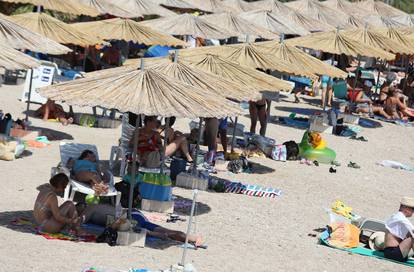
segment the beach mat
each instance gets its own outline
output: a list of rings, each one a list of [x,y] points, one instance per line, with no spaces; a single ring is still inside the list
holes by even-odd
[[[37,225],[30,220],[31,219],[23,218],[18,218],[9,223],[13,226],[20,228],[24,230],[33,234],[40,235],[49,240],[60,240],[78,242],[95,242],[96,240],[96,236],[94,235],[90,235],[80,236],[70,233],[62,232],[53,234],[39,231],[36,226]]]
[[[369,257],[372,257],[396,263],[407,266],[414,267],[414,259],[410,259],[406,262],[399,262],[385,258],[383,252],[379,251],[375,251],[370,249],[361,247],[353,248],[347,249],[349,248],[341,248],[333,247],[329,242],[329,238],[330,236],[327,230],[321,234],[320,240],[321,244],[332,248],[338,249],[349,252],[351,253]]]
[[[233,182],[227,181],[224,183],[225,191],[226,193],[230,193],[247,195],[250,196],[259,197],[274,198],[281,195],[282,191],[279,189],[254,185],[238,182]]]
[[[377,120],[381,121],[398,125],[403,126],[410,127],[414,127],[414,123],[407,120],[397,119],[385,119],[387,118],[380,116],[376,115],[373,117],[376,121]]]

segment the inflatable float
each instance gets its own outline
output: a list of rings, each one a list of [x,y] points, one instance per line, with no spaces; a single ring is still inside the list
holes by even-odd
[[[299,145],[299,154],[301,157],[311,161],[318,161],[319,163],[330,164],[336,159],[336,154],[334,150],[327,148],[327,144],[325,140],[323,140],[320,134],[315,132],[306,131],[303,136],[301,143]]]

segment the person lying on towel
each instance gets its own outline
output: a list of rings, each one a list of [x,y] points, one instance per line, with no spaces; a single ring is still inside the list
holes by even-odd
[[[168,240],[168,239],[181,242],[185,242],[186,234],[182,232],[169,229],[160,226],[149,221],[147,217],[142,213],[136,210],[132,212],[132,219],[138,222],[140,227],[147,230],[147,234],[150,236],[160,238],[164,240]],[[94,224],[102,226],[106,226],[107,215],[115,218],[115,210],[113,206],[105,204],[89,205],[82,203],[78,203],[76,206],[78,213],[83,215],[83,223],[89,223]],[[201,236],[193,235],[189,235],[189,240],[187,241],[197,247],[203,246],[203,242]]]
[[[407,197],[403,197],[400,203],[400,207],[398,212],[391,216],[391,217],[386,223],[386,230],[384,256],[389,259],[401,262],[407,262],[409,254],[412,249],[414,250],[414,227],[412,223],[407,219],[412,216],[414,212],[414,198]]]
[[[38,225],[39,231],[51,233],[57,233],[67,227],[81,235],[79,228],[81,223],[81,219],[78,215],[76,208],[72,201],[67,201],[58,207],[58,203],[57,194],[63,193],[69,181],[68,177],[64,174],[61,173],[56,175],[51,178],[49,184],[45,184],[38,187],[39,193],[35,202],[33,214],[36,222]]]

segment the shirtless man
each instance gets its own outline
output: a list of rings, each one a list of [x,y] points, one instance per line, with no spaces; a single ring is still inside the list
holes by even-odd
[[[385,238],[385,244],[384,255],[386,258],[401,262],[407,262],[409,255],[410,251],[414,248],[414,227],[412,223],[407,219],[413,215],[414,211],[414,198],[407,197],[403,197],[400,203],[400,207],[399,211],[392,216],[386,223],[386,228],[387,230]]]

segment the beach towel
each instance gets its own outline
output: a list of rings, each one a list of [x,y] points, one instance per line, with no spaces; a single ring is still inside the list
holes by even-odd
[[[376,163],[379,165],[385,167],[389,167],[391,168],[404,170],[409,171],[414,171],[414,167],[413,167],[409,165],[403,164],[399,162],[390,160],[383,160],[383,161]]]
[[[333,247],[338,248],[354,248],[358,246],[359,244],[359,240],[360,232],[359,228],[351,224],[342,222],[338,222],[340,223],[334,223],[330,225],[330,227],[332,231],[328,240],[329,244]]]
[[[407,120],[397,119],[387,119],[384,117],[376,115],[374,115],[373,119],[381,121],[398,125],[408,127],[414,127],[414,123]]]
[[[274,198],[281,195],[282,191],[278,189],[267,187],[265,187],[238,182],[234,182],[226,181],[224,185],[225,185],[225,192],[228,193],[242,194],[250,196],[261,197],[265,197]]]
[[[328,231],[326,231],[321,234],[320,239],[321,244],[329,247],[339,249],[348,252],[364,256],[377,258],[396,263],[412,267],[414,267],[414,259],[409,259],[408,262],[399,262],[385,258],[383,252],[379,251],[375,251],[367,248],[359,247],[360,246],[353,248],[339,248],[332,246],[329,242],[329,240],[330,236]]]
[[[93,235],[79,236],[72,233],[67,232],[63,232],[54,234],[43,232],[38,230],[35,223],[33,223],[30,219],[24,218],[18,218],[9,223],[13,226],[21,228],[31,233],[43,236],[45,238],[51,240],[61,240],[79,242],[95,242],[97,236]]]

